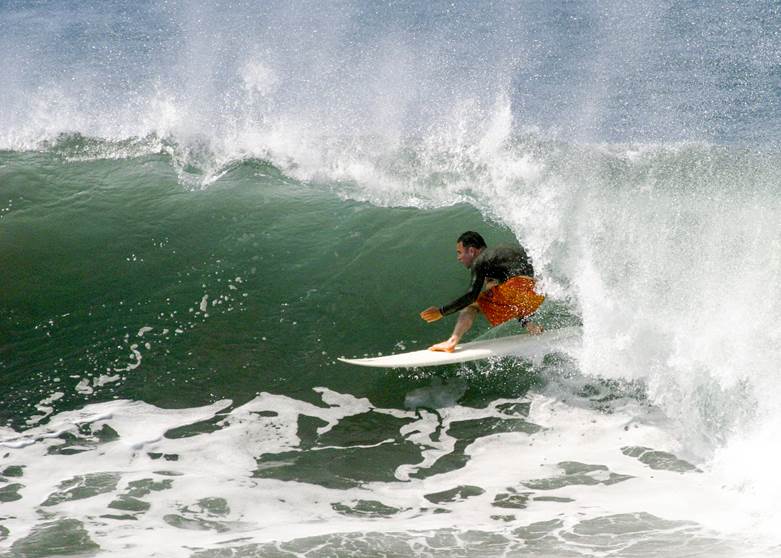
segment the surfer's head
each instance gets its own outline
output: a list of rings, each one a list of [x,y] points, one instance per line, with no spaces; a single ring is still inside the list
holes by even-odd
[[[463,264],[466,268],[471,268],[472,264],[474,260],[486,246],[484,239],[479,233],[472,231],[466,231],[460,235],[457,240],[456,249],[458,261]]]

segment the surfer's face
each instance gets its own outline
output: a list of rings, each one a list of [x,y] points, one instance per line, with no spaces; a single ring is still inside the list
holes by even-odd
[[[457,258],[459,262],[463,264],[467,268],[471,268],[473,260],[476,258],[480,251],[480,250],[474,247],[466,247],[459,241],[456,246]]]

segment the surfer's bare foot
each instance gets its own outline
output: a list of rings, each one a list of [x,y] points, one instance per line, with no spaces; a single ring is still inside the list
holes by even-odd
[[[542,326],[539,324],[533,322],[529,322],[525,327],[528,333],[532,335],[537,335],[541,334],[544,330]]]
[[[428,349],[432,351],[445,352],[454,352],[455,348],[458,344],[458,340],[451,338],[447,340],[434,345]]]

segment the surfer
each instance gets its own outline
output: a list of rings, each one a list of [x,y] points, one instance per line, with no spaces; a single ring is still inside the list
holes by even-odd
[[[456,244],[457,260],[472,272],[471,288],[464,295],[441,307],[430,307],[420,313],[421,318],[430,323],[438,320],[447,315],[460,311],[453,333],[447,340],[432,346],[429,350],[452,352],[462,337],[471,327],[477,314],[482,313],[493,327],[514,318],[519,319],[530,334],[542,333],[542,326],[527,320],[540,306],[545,297],[535,291],[534,271],[530,260],[522,247],[499,246],[489,249],[481,235],[473,231],[467,231],[460,235]]]

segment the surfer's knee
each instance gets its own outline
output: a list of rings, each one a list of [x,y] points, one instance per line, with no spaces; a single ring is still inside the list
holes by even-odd
[[[479,307],[475,304],[476,305],[470,305],[466,307],[459,312],[459,317],[467,319],[474,319],[480,311]]]

